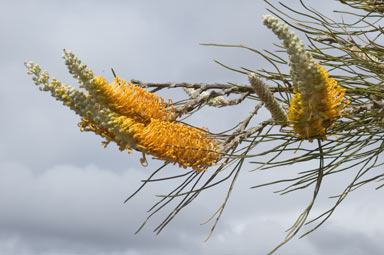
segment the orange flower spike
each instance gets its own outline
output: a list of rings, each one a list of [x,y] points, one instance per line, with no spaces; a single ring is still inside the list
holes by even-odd
[[[326,138],[325,133],[327,127],[337,118],[341,116],[340,111],[346,107],[349,103],[349,98],[345,98],[345,91],[347,90],[341,88],[334,79],[330,78],[328,72],[317,63],[317,67],[322,81],[311,91],[302,90],[302,92],[295,91],[289,107],[289,119],[293,125],[294,132],[298,134],[300,138],[307,139],[311,141],[313,137],[319,136],[325,139]]]
[[[40,66],[31,62],[25,63],[29,74],[33,74],[35,83],[44,91],[50,91],[53,97],[67,105],[83,119],[79,124],[81,131],[90,131],[105,138],[104,146],[113,141],[118,145],[120,150],[140,150],[166,162],[177,163],[184,168],[191,166],[197,171],[210,166],[220,159],[217,151],[218,147],[214,139],[210,138],[207,132],[183,124],[170,121],[170,117],[175,114],[170,99],[167,104],[162,98],[148,92],[144,89],[125,82],[118,77],[110,84],[101,76],[94,77],[93,73],[70,51],[64,51],[64,58],[70,72],[79,81],[80,87],[86,89],[87,93],[62,83],[54,79],[50,82],[48,73],[41,70]]]
[[[93,79],[94,88],[93,94],[115,112],[137,120],[143,122],[149,122],[151,118],[163,120],[167,120],[174,109],[165,103],[163,98],[159,97],[153,93],[148,92],[143,88],[136,86],[131,83],[126,84],[126,81],[116,77],[112,83],[107,83],[106,79],[100,76],[98,76]]]
[[[334,79],[330,78],[328,72],[322,67],[315,60],[309,52],[305,50],[304,43],[297,37],[293,31],[290,31],[288,25],[269,15],[263,15],[263,23],[275,33],[283,42],[284,46],[287,50],[289,58],[290,73],[293,84],[294,94],[290,104],[288,118],[294,131],[300,139],[307,139],[311,142],[314,137],[326,138],[325,133],[326,129],[333,121],[341,116],[341,110],[349,103],[349,99],[345,97],[345,90],[340,87]]]
[[[200,130],[180,123],[161,121],[160,120],[152,119],[150,123],[141,130],[136,133],[135,137],[143,150],[157,158],[176,164],[177,163],[184,168],[190,166],[197,170],[211,165],[218,160],[218,156],[216,152],[217,146],[214,141],[207,136],[207,134]]]

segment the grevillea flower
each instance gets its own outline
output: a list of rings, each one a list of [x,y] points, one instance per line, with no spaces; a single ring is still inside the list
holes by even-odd
[[[187,125],[171,121],[169,121],[170,115],[173,111],[172,106],[164,103],[164,99],[139,87],[133,85],[132,83],[126,84],[126,82],[118,77],[110,85],[102,76],[96,76],[93,81],[99,101],[103,101],[113,111],[125,117],[131,118],[135,123],[125,121],[125,118],[119,118],[115,120],[116,124],[121,127],[120,131],[132,134],[136,141],[137,147],[144,152],[154,156],[155,158],[176,164],[177,163],[184,168],[190,166],[196,170],[200,170],[204,167],[210,166],[217,161],[218,155],[216,151],[217,147],[213,139],[209,138],[207,132]]]
[[[146,90],[131,83],[126,84],[126,81],[116,77],[113,82],[109,84],[106,79],[100,76],[98,76],[93,79],[94,89],[93,93],[96,94],[99,101],[107,104],[109,108],[115,112],[138,120],[139,121],[150,121],[151,118],[162,120],[168,120],[173,110],[170,99],[166,104],[163,98],[156,95],[156,94],[147,92]]]
[[[84,65],[72,52],[64,50],[64,57],[69,71],[78,81],[81,88],[85,88],[87,93],[53,79],[49,83],[49,75],[46,71],[42,71],[40,67],[32,62],[25,63],[29,74],[33,74],[35,83],[44,91],[50,91],[52,96],[68,107],[81,117],[79,125],[81,131],[90,131],[106,139],[104,146],[113,141],[118,145],[120,150],[126,150],[130,152],[135,149],[154,156],[154,158],[179,165],[185,168],[190,167],[197,171],[205,169],[219,160],[218,143],[210,136],[206,130],[195,128],[169,119],[174,110],[170,102],[165,103],[163,99],[143,89],[116,77],[114,81],[110,84],[101,76],[94,77],[93,72]]]
[[[194,128],[184,124],[176,122],[163,121],[155,119],[152,119],[150,123],[142,129],[136,130],[134,136],[138,142],[138,147],[158,159],[164,160],[167,162],[176,163],[185,168],[189,166],[199,171],[204,167],[212,166],[217,161],[218,157],[217,150],[218,146],[213,139],[208,136],[208,132],[206,130]]]
[[[64,105],[68,107],[81,117],[83,121],[79,123],[80,131],[91,131],[107,140],[106,143],[113,141],[119,146],[120,150],[128,150],[129,152],[133,149],[137,149],[135,140],[132,133],[127,132],[125,127],[129,124],[134,124],[135,122],[131,119],[125,116],[120,116],[109,109],[96,102],[92,96],[67,84],[62,84],[59,80],[53,79],[49,83],[49,75],[46,71],[42,72],[40,66],[32,62],[24,63],[28,69],[28,73],[36,76],[33,79],[36,85],[40,86],[40,90],[45,91],[49,91],[56,100],[62,101]]]
[[[327,71],[322,66],[318,65],[319,70],[322,76],[323,84],[312,90],[311,93],[302,93],[298,91],[295,91],[290,103],[288,118],[293,124],[293,128],[296,134],[298,134],[300,138],[312,141],[312,137],[320,137],[324,139],[326,138],[324,134],[326,130],[336,118],[341,116],[340,111],[349,103],[348,99],[345,101],[345,90],[340,87],[334,79],[330,78]]]
[[[349,102],[349,98],[345,98],[345,94],[346,90],[341,88],[333,78],[329,78],[328,72],[315,61],[310,53],[304,49],[304,44],[293,32],[289,30],[287,25],[278,21],[276,18],[269,15],[263,15],[263,23],[269,28],[284,42],[289,58],[290,72],[293,83],[293,87],[294,93],[290,103],[288,117],[294,132],[302,139],[307,139],[311,142],[314,137],[326,138],[325,134],[326,130],[333,122],[337,118],[341,117],[341,110],[345,108]]]

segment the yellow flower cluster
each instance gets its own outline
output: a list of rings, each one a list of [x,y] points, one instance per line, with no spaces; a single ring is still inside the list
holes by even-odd
[[[181,123],[157,120],[158,119],[152,119],[150,123],[142,129],[138,130],[135,133],[134,137],[138,140],[140,145],[138,147],[159,159],[169,162],[177,163],[184,168],[190,166],[200,171],[202,166],[211,166],[217,161],[218,155],[216,152],[217,146],[214,141],[208,137],[207,131],[191,127]]]
[[[299,138],[311,141],[315,138],[326,138],[325,134],[326,130],[333,122],[337,118],[341,116],[341,110],[349,104],[349,99],[344,97],[346,90],[341,88],[334,79],[330,78],[328,72],[315,61],[310,52],[306,51],[304,47],[304,42],[299,39],[292,30],[290,31],[288,25],[279,21],[278,19],[270,15],[263,15],[263,23],[274,32],[283,42],[289,57],[290,74],[292,79],[294,94],[289,107],[288,118],[294,132]]]
[[[217,146],[214,140],[208,136],[207,131],[188,126],[177,122],[173,122],[168,120],[174,108],[164,103],[164,99],[143,89],[116,77],[114,81],[110,85],[101,75],[94,78],[93,82],[99,89],[100,96],[110,109],[123,116],[112,119],[120,128],[120,132],[132,134],[137,143],[136,147],[147,153],[152,155],[156,158],[179,165],[185,168],[190,166],[199,172],[204,167],[212,166],[218,160]]]
[[[52,96],[80,115],[82,120],[79,125],[81,131],[90,131],[106,139],[105,146],[110,142],[114,142],[118,145],[120,150],[126,150],[130,152],[134,149],[152,155],[156,158],[170,163],[177,164],[184,168],[191,167],[196,171],[201,171],[214,164],[219,160],[218,143],[208,134],[207,130],[195,128],[175,121],[171,121],[171,116],[174,112],[171,102],[165,103],[164,99],[156,95],[123,80],[118,77],[110,84],[101,76],[94,77],[93,72],[89,69],[70,51],[64,50],[64,58],[70,73],[78,80],[80,87],[86,89],[87,93],[53,79],[49,83],[49,74],[41,70],[40,66],[32,62],[25,63],[29,74],[33,74],[35,83],[43,91],[50,91]]]
[[[329,74],[324,68],[317,64],[321,79],[320,84],[316,86],[307,86],[312,88],[310,91],[306,90],[300,90],[301,87],[296,88],[292,99],[290,103],[288,117],[293,125],[293,129],[296,134],[298,134],[301,139],[307,139],[311,142],[314,137],[326,138],[325,133],[326,129],[330,126],[335,119],[341,116],[340,111],[346,107],[349,103],[349,99],[345,97],[345,89],[342,89],[333,78],[329,78]]]
[[[108,84],[105,78],[98,76],[93,79],[93,83],[99,100],[108,105],[110,109],[119,114],[133,118],[139,121],[149,122],[151,118],[162,120],[168,120],[173,111],[173,107],[170,100],[169,100],[168,104],[163,101],[165,100],[153,93],[149,93],[141,87],[135,86],[131,83],[126,84],[126,82],[118,77],[116,77],[112,83]]]

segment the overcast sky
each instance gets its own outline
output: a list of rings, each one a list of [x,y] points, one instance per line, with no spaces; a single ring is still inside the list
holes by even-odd
[[[293,170],[288,168],[275,170],[270,173],[246,172],[252,166],[246,165],[240,176],[228,205],[214,234],[208,242],[203,242],[211,226],[200,226],[218,207],[227,187],[221,187],[205,194],[191,204],[158,236],[152,232],[165,214],[155,217],[137,236],[133,234],[146,216],[146,210],[157,200],[153,195],[166,193],[171,188],[167,182],[149,186],[129,203],[123,204],[124,199],[140,185],[160,163],[152,160],[147,168],[140,166],[138,153],[129,154],[117,150],[116,145],[105,149],[100,145],[101,139],[92,134],[81,133],[77,126],[78,116],[50,97],[48,93],[40,92],[27,74],[23,62],[33,60],[61,81],[75,85],[61,58],[63,48],[72,50],[96,73],[111,79],[110,67],[114,68],[122,78],[149,81],[230,82],[247,83],[246,76],[231,72],[214,63],[213,58],[235,66],[242,66],[254,69],[262,68],[265,63],[258,57],[240,49],[205,47],[198,44],[209,42],[237,44],[241,43],[259,49],[273,49],[272,42],[278,42],[272,33],[262,26],[261,15],[267,13],[265,2],[255,0],[226,1],[222,0],[164,1],[48,1],[38,0],[22,1],[0,0],[0,33],[0,113],[2,117],[0,131],[0,254],[114,254],[118,255],[163,254],[265,254],[284,238],[286,230],[306,206],[312,191],[299,192],[282,197],[271,192],[277,188],[253,190],[248,187]],[[384,254],[384,232],[382,196],[369,185],[350,196],[328,222],[314,233],[300,240],[296,238],[279,250],[278,254]],[[251,103],[246,103],[235,111],[208,109],[192,120],[195,125],[206,126],[213,131],[229,126],[247,115],[252,108]],[[307,1],[322,12],[333,15],[330,11],[338,6],[335,0]],[[323,190],[336,192],[341,191],[338,177],[323,186]],[[330,201],[320,200],[312,216],[328,208]],[[168,167],[169,175],[186,171],[175,167]],[[164,98],[173,98],[173,91],[161,91]],[[294,8],[300,8],[297,1],[284,1]]]

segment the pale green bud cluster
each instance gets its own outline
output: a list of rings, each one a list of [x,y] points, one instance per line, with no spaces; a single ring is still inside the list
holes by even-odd
[[[25,65],[28,69],[28,74],[32,74],[36,76],[31,79],[35,82],[35,84],[38,86],[42,84],[46,85],[44,86],[48,85],[48,81],[50,77],[49,78],[49,73],[46,71],[43,72],[39,65],[37,65],[32,62],[26,62]]]
[[[381,73],[384,69],[384,65],[377,57],[373,55],[363,51],[358,47],[355,45],[353,45],[348,52],[351,57],[357,60],[363,65],[369,68],[370,70]]]
[[[297,37],[294,32],[289,30],[288,25],[281,22],[276,18],[270,15],[263,15],[263,23],[269,28],[277,35],[279,39],[283,40],[284,46],[287,50],[289,57],[290,72],[293,83],[294,89],[300,88],[300,91],[304,94],[310,94],[313,88],[315,88],[322,85],[322,79],[320,73],[318,69],[318,65],[309,52],[306,51],[304,47],[304,42]]]
[[[41,86],[39,90],[46,91],[50,91],[52,96],[57,100],[62,101],[64,105],[68,106],[80,116],[94,123],[98,123],[98,127],[106,130],[114,135],[114,140],[118,143],[121,148],[136,148],[134,138],[126,132],[122,132],[120,124],[121,120],[117,124],[116,120],[119,116],[106,107],[96,102],[94,98],[88,96],[84,92],[66,84],[63,84],[54,78],[49,83],[49,75],[47,71],[42,71],[39,65],[32,62],[28,62],[24,65],[28,68],[28,74],[32,74],[34,75],[33,79],[36,85]],[[69,69],[73,77],[77,78],[80,84],[84,84],[91,83],[91,79],[93,78],[93,72],[84,65],[81,65],[81,62],[72,52],[64,50],[64,58]]]
[[[72,51],[64,49],[63,59],[64,59],[68,69],[70,73],[77,80],[80,85],[80,87],[82,87],[86,88],[86,87],[91,81],[94,77],[94,72],[85,66],[87,65],[81,64],[81,60],[75,56],[75,55]]]
[[[370,62],[375,62],[373,63],[379,64],[381,63],[380,60],[376,57],[370,54],[364,52],[358,47],[354,45],[349,49],[351,50],[350,53],[351,56],[357,59],[365,61],[369,63]]]
[[[288,121],[288,117],[285,111],[275,98],[270,90],[266,84],[254,73],[249,73],[248,76],[249,80],[260,100],[264,103],[266,107],[270,112],[272,116],[275,121],[285,123]]]

